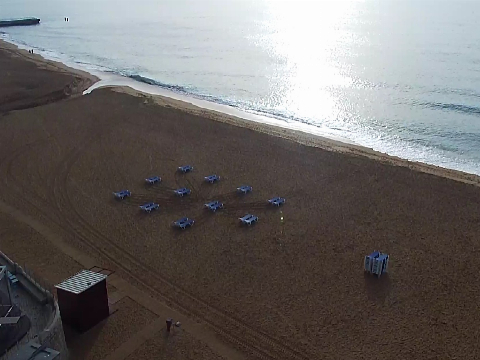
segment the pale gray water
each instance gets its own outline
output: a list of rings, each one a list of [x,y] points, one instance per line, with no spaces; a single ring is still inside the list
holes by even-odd
[[[187,95],[274,117],[285,121],[311,124],[327,135],[339,136],[380,151],[410,159],[480,174],[480,33],[477,25],[480,12],[480,2],[448,0],[442,1],[378,1],[208,0],[76,0],[1,0],[0,18],[34,16],[42,18],[41,26],[1,29],[3,38],[32,47],[51,57],[78,64],[88,69],[124,75]]]

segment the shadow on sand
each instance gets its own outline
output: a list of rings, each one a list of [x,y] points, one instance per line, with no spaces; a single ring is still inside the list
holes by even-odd
[[[391,281],[389,277],[388,273],[384,274],[379,278],[373,274],[364,273],[364,277],[365,291],[367,296],[369,300],[379,304],[384,303],[386,299],[390,293],[391,289]]]

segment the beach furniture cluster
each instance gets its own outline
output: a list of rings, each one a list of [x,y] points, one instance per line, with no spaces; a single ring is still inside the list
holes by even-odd
[[[173,226],[183,230],[192,226],[196,222],[188,217],[184,217],[172,223]],[[224,208],[224,204],[217,200],[214,200],[204,204],[204,208],[213,212]],[[138,207],[146,213],[150,213],[155,210],[159,210],[160,204],[153,202],[148,202]],[[258,222],[259,218],[252,214],[247,214],[244,216],[239,218],[240,222],[245,225],[251,225]],[[122,200],[133,195],[129,190],[122,190],[117,192],[113,192],[114,198]],[[286,199],[281,197],[275,197],[267,200],[268,204],[279,207],[281,205],[285,204]],[[186,187],[173,190],[174,194],[180,197],[183,197],[191,194],[191,190]],[[248,185],[243,185],[235,189],[238,194],[245,195],[253,190],[252,186]],[[153,185],[161,182],[162,180],[160,176],[152,176],[145,179],[145,182],[149,185]],[[212,184],[220,180],[220,176],[214,174],[204,177],[205,182]],[[193,171],[193,166],[189,165],[185,165],[177,168],[177,172],[186,173]]]
[[[364,271],[377,276],[378,277],[387,272],[388,268],[389,255],[382,253],[378,251],[375,251],[365,257],[364,262]]]

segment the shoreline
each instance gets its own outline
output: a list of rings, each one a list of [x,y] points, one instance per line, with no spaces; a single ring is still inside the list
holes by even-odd
[[[161,106],[171,107],[191,114],[204,116],[213,120],[246,128],[266,134],[283,138],[305,145],[336,152],[365,157],[390,165],[406,167],[413,170],[462,182],[480,187],[480,175],[409,160],[377,151],[373,149],[350,142],[346,139],[324,136],[319,129],[314,133],[316,127],[299,123],[293,124],[276,119],[243,111],[232,107],[178,94],[153,85],[146,84],[117,75],[111,76],[111,79],[101,79],[104,74],[92,72],[57,61],[48,59],[38,54],[30,54],[16,44],[0,38],[0,47],[19,54],[44,68],[62,72],[74,74],[86,79],[76,95],[87,95],[96,89],[111,88],[115,91],[138,97],[148,97]]]
[[[374,358],[427,358],[433,354],[469,358],[477,344],[473,313],[478,301],[472,294],[480,290],[478,249],[480,188],[398,165],[408,162],[303,133],[250,122],[163,97],[153,97],[125,87],[103,88],[84,96],[69,96],[43,104],[38,101],[61,91],[75,76],[37,67],[31,61],[0,50],[0,68],[9,75],[0,78],[0,150],[0,218],[2,251],[54,285],[83,268],[107,272],[108,297],[113,299],[116,312],[99,327],[68,344],[72,359],[92,360],[115,357],[119,354],[141,360],[172,351],[169,360],[184,359],[187,352],[197,359],[262,359],[373,358],[367,350],[382,343],[382,350]],[[388,273],[378,279],[364,274],[363,258],[376,248],[392,258]],[[184,325],[164,342],[165,318],[173,318]],[[173,229],[171,223],[185,216],[195,220],[195,225],[184,231]],[[242,226],[238,219],[246,214],[258,216],[259,222],[253,226]],[[205,209],[204,204],[217,199],[225,206],[214,214]],[[145,215],[138,207],[150,201],[160,205],[157,211]],[[111,192],[128,188],[132,196],[116,202]],[[10,93],[21,97],[22,103],[34,105],[2,113],[18,99]],[[266,200],[276,196],[284,197],[287,203],[279,208],[270,206]],[[235,189],[244,184],[252,186],[253,191],[241,197]],[[176,168],[189,163],[196,169],[188,174],[180,174]],[[144,180],[151,176],[161,176],[162,182],[149,187]],[[204,176],[214,174],[222,177],[216,184],[206,184]],[[172,190],[187,187],[191,195],[178,198]],[[145,339],[147,333],[155,342]]]
[[[51,70],[62,73],[72,74],[80,77],[86,80],[78,90],[77,95],[82,95],[84,91],[99,81],[101,79],[88,71],[70,66],[59,61],[48,59],[37,53],[31,54],[25,49],[20,48],[18,45],[7,41],[3,39],[0,39],[0,49],[7,51],[14,55],[21,56],[22,58],[32,62],[40,68]]]
[[[313,147],[329,151],[364,157],[386,164],[408,168],[412,170],[470,184],[480,187],[480,176],[473,174],[419,162],[411,161],[376,151],[370,148],[333,139],[319,135],[312,134],[299,130],[295,130],[245,119],[240,117],[217,111],[200,107],[188,102],[160,95],[156,95],[140,91],[128,86],[106,86],[103,88],[111,88],[115,91],[128,94],[132,96],[151,98],[158,105],[170,107],[189,113],[232,125],[250,129],[265,134],[290,140],[306,146]]]

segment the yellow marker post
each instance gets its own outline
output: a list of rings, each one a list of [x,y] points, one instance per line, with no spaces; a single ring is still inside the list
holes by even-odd
[[[281,229],[281,234],[283,237],[284,233],[284,216],[282,211],[280,211],[280,215]]]

